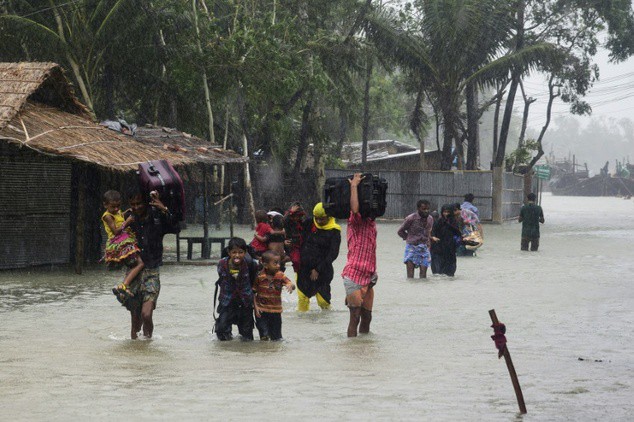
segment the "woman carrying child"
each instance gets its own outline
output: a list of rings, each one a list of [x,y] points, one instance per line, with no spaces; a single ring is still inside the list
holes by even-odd
[[[313,219],[308,230],[303,234],[304,240],[301,248],[300,261],[300,270],[298,274],[298,303],[297,310],[301,312],[309,311],[310,297],[316,296],[318,305],[323,309],[329,309],[331,301],[331,282],[334,276],[333,262],[338,257],[341,240],[341,229],[333,217],[327,215],[321,202],[313,208]]]
[[[121,302],[127,296],[133,295],[129,290],[130,283],[137,277],[144,267],[144,263],[140,255],[140,251],[135,238],[131,231],[127,229],[128,225],[135,220],[131,214],[126,220],[121,210],[121,194],[113,190],[109,190],[103,194],[103,205],[106,210],[101,217],[105,231],[108,237],[105,250],[105,261],[110,268],[116,268],[122,264],[126,265],[129,269],[122,283],[118,284],[112,289],[113,293]]]
[[[276,253],[272,251],[266,251],[262,256],[262,262],[263,268],[256,279],[253,286],[254,290],[254,306],[256,321],[256,326],[259,333],[260,339],[266,341],[271,340],[276,341],[282,339],[282,331],[281,333],[282,321],[281,316],[282,310],[281,293],[284,286],[290,294],[295,289],[295,285],[288,279],[280,269],[280,256]]]

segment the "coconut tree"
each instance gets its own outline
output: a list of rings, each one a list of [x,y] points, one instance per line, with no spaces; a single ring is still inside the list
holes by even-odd
[[[441,170],[451,169],[452,148],[454,144],[458,153],[462,150],[461,139],[459,132],[462,106],[466,87],[472,84],[479,86],[489,85],[506,77],[511,68],[526,70],[545,60],[555,48],[549,43],[540,43],[508,53],[505,48],[513,22],[513,10],[508,3],[491,0],[422,0],[415,3],[415,19],[405,24],[393,13],[376,13],[368,16],[370,37],[384,53],[390,55],[402,66],[416,73],[436,100],[443,122],[443,137]]]

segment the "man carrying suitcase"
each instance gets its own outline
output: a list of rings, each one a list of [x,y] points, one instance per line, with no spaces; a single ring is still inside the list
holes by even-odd
[[[131,338],[136,339],[139,331],[143,330],[143,335],[147,338],[151,338],[153,333],[153,314],[160,291],[160,278],[159,271],[162,264],[163,248],[163,238],[166,233],[178,233],[179,228],[177,219],[161,201],[157,192],[153,191],[150,195],[151,201],[147,202],[146,195],[140,192],[133,193],[129,198],[131,209],[135,220],[129,226],[136,236],[138,246],[141,250],[141,256],[145,265],[142,273],[131,282],[130,290],[135,295],[127,300],[126,307],[131,313]]]
[[[373,288],[378,279],[376,272],[376,241],[377,235],[376,224],[373,218],[363,218],[359,212],[360,208],[359,202],[358,187],[363,179],[362,173],[356,173],[350,181],[350,215],[348,221],[347,234],[348,250],[347,261],[342,273],[346,295],[346,302],[350,312],[350,319],[347,333],[347,337],[356,337],[358,333],[369,333],[374,295]]]

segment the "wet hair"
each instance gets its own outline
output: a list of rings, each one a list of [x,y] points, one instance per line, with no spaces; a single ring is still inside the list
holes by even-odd
[[[270,250],[266,250],[262,255],[262,262],[264,263],[268,263],[273,259],[277,257],[278,259],[280,256],[277,252]]]
[[[422,199],[417,201],[416,206],[417,209],[421,207],[421,205],[426,205],[430,206],[430,202],[428,200]]]
[[[246,252],[247,252],[247,245],[245,240],[241,238],[237,237],[234,237],[229,240],[227,248],[227,251],[230,251],[234,249],[240,249]]]
[[[118,191],[114,190],[107,190],[103,195],[103,202],[106,204],[117,201],[121,201],[121,195]]]
[[[272,218],[271,223],[271,227],[275,229],[279,230],[284,228],[283,217],[280,215],[276,215]]]
[[[132,188],[126,192],[126,195],[129,201],[137,197],[140,197],[143,201],[148,202],[148,196],[138,188]]]
[[[257,223],[264,223],[268,222],[268,216],[265,210],[257,210],[255,213],[255,219]]]
[[[534,193],[530,193],[527,195],[527,199],[530,201],[535,201],[536,199],[536,195]]]
[[[474,202],[472,201],[476,198],[475,197],[472,193],[468,193],[464,195],[464,200],[467,202]]]

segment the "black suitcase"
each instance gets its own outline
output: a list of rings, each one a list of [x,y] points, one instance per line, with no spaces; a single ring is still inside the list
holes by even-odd
[[[142,191],[147,195],[152,191],[156,190],[159,194],[161,201],[179,221],[183,221],[185,216],[185,200],[183,183],[178,173],[167,160],[155,160],[142,163],[140,163],[138,167],[139,183]]]
[[[365,218],[375,218],[384,215],[386,208],[386,204],[387,182],[383,179],[366,172],[358,188],[360,215]],[[327,214],[340,219],[345,219],[349,218],[350,212],[350,185],[349,180],[352,176],[346,177],[327,178],[324,187],[324,200],[323,204]]]

